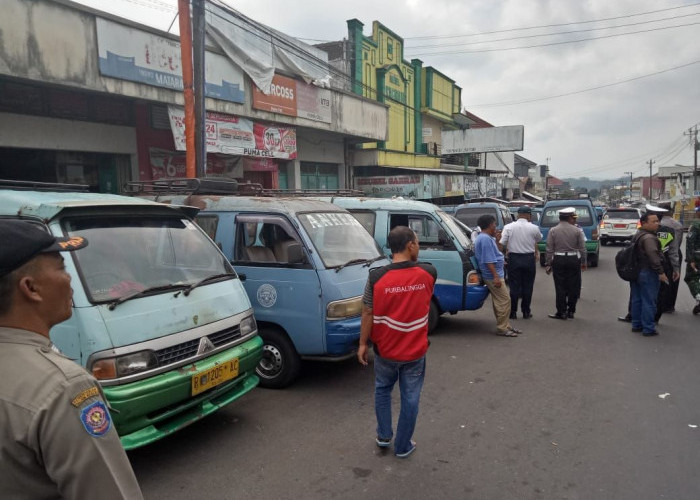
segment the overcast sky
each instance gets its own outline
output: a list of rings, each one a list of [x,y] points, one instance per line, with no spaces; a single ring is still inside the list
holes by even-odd
[[[418,58],[455,80],[462,89],[462,106],[496,126],[525,125],[525,149],[519,154],[539,164],[549,163],[551,173],[558,177],[613,178],[631,171],[636,175],[648,175],[648,160],[654,160],[654,172],[660,166],[694,163],[689,138],[682,134],[700,121],[700,0],[383,0],[342,2],[314,0],[226,0],[229,5],[257,21],[311,43],[347,38],[347,19],[358,18],[365,26],[365,35],[370,35],[372,22],[377,19],[406,40],[405,59]],[[78,0],[85,4],[167,30],[176,12],[177,0]],[[599,39],[570,43],[560,43],[591,38]],[[177,32],[177,20],[172,31]]]

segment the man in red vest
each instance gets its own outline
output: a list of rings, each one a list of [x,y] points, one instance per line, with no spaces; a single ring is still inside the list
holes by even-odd
[[[387,242],[392,252],[392,264],[371,271],[364,294],[360,341],[357,357],[361,364],[368,365],[368,340],[372,341],[374,353],[375,383],[375,409],[377,421],[377,445],[382,448],[390,446],[393,435],[391,408],[391,395],[395,382],[399,382],[401,406],[394,445],[395,455],[400,458],[408,457],[416,448],[416,444],[412,439],[418,413],[419,400],[425,373],[425,356],[428,349],[428,323],[430,303],[438,272],[431,264],[418,263],[419,243],[414,231],[404,226],[396,226],[388,235]]]

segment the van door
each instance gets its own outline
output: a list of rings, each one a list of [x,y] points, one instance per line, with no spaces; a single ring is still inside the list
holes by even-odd
[[[290,338],[297,353],[301,355],[322,355],[325,351],[325,341],[323,323],[324,315],[319,298],[321,294],[319,277],[311,264],[301,238],[288,219],[278,215],[246,213],[236,216],[234,223],[234,243],[232,263],[237,272],[244,274],[246,278],[243,284],[254,308],[256,320],[261,324],[261,335],[265,341],[265,323],[280,326]]]
[[[410,227],[418,236],[420,248],[419,257],[420,261],[431,263],[438,270],[438,279],[434,290],[434,294],[442,311],[457,311],[463,309],[464,289],[464,279],[463,264],[456,246],[437,220],[427,213],[390,213],[388,232],[395,227],[402,225]]]

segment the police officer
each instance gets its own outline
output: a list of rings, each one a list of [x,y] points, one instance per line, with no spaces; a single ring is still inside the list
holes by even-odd
[[[670,282],[668,286],[661,286],[659,297],[657,316],[657,321],[664,312],[674,312],[680,281],[680,274],[682,258],[681,247],[683,236],[683,228],[682,224],[673,218],[670,204],[659,204],[659,209],[664,210],[658,213],[660,224],[657,233],[665,259]],[[654,208],[650,205],[647,205],[647,209]]]
[[[543,238],[539,227],[531,223],[531,208],[527,206],[520,206],[517,211],[518,217],[517,221],[506,225],[503,229],[500,244],[507,248],[508,272],[508,278],[511,302],[511,308],[510,319],[517,319],[518,300],[522,298],[521,303],[523,319],[528,319],[532,317],[531,310],[531,303],[536,273],[536,255],[537,243]]]
[[[49,329],[72,315],[72,290],[61,252],[78,250],[88,243],[82,237],[56,238],[34,224],[19,220],[0,220],[0,350],[0,464],[0,498],[25,499],[142,499],[142,494],[114,427],[99,385],[85,370],[61,354],[49,339]]]
[[[547,315],[551,318],[563,320],[574,318],[577,300],[580,294],[581,282],[581,272],[586,269],[586,256],[585,239],[582,231],[576,225],[576,213],[574,207],[568,207],[558,211],[560,223],[549,230],[547,237],[546,252],[546,274],[553,273],[556,297],[556,313]]]

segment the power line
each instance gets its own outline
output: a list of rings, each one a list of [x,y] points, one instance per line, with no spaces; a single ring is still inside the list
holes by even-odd
[[[521,36],[489,40],[472,42],[464,42],[443,44],[419,45],[408,47],[406,49],[428,48],[451,47],[473,45],[524,39],[537,38],[588,32],[607,30],[654,23],[682,18],[690,17],[700,15],[700,11],[694,13],[681,15],[652,20],[642,21],[634,23],[625,24],[614,26],[610,26],[577,30],[564,31]]]
[[[510,101],[498,103],[476,104],[470,104],[469,108],[486,107],[492,107],[516,105],[553,99],[578,94],[610,87],[623,84],[680,69],[696,64],[700,63],[700,60],[696,60],[682,65],[655,72],[627,79],[617,82],[610,83],[588,88],[550,96],[514,101]]]
[[[625,33],[605,35],[597,37],[591,37],[582,39],[548,43],[515,47],[495,48],[488,49],[470,50],[443,51],[439,52],[421,52],[413,54],[413,57],[420,56],[434,56],[456,54],[466,54],[477,53],[496,52],[536,48],[561,45],[575,43],[612,38],[650,32],[693,26],[699,24],[700,22],[689,23],[665,27],[654,28],[629,32]]]

